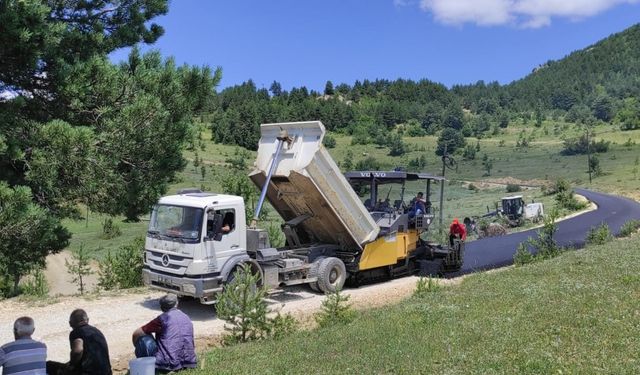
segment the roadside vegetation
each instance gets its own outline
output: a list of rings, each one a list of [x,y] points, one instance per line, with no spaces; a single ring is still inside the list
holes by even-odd
[[[458,285],[439,288],[432,292],[423,292],[399,304],[357,312],[359,317],[348,324],[297,332],[276,342],[267,341],[211,350],[207,355],[204,368],[189,374],[205,374],[213,372],[231,374],[253,373],[257,367],[263,373],[308,373],[329,374],[347,370],[354,373],[524,373],[594,373],[633,373],[638,369],[637,350],[640,345],[640,329],[632,318],[638,311],[632,291],[640,287],[640,280],[635,271],[640,265],[640,252],[628,249],[640,249],[640,236],[636,235],[631,238],[618,240],[577,252],[567,252],[553,259],[494,273],[469,275]]]

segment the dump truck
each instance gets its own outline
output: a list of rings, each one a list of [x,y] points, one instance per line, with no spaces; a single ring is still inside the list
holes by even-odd
[[[145,242],[143,277],[144,283],[151,288],[196,298],[205,304],[215,303],[217,294],[234,278],[234,273],[242,266],[259,275],[260,283],[268,289],[304,284],[316,291],[327,293],[343,287],[348,280],[355,284],[386,277],[394,277],[413,273],[420,269],[433,275],[461,267],[464,248],[463,243],[457,242],[454,246],[437,244],[424,237],[434,216],[428,212],[413,212],[404,204],[377,210],[374,206],[367,208],[321,143],[326,130],[320,121],[260,125],[261,136],[254,168],[249,177],[261,191],[252,220],[248,226],[243,197],[189,190],[161,198],[153,208]],[[357,184],[367,180],[374,200],[380,183],[422,180],[428,188],[432,182],[443,183],[443,177],[403,172],[360,171],[350,177]],[[280,226],[286,240],[285,246],[278,248],[271,247],[267,230],[257,228],[256,222],[266,199],[285,222]]]

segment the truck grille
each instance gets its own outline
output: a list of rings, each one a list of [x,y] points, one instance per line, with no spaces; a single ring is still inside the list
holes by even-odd
[[[189,263],[191,263],[192,258],[174,254],[164,253],[156,251],[147,251],[147,261],[150,266],[155,269],[164,270],[173,273],[180,274],[184,274]]]

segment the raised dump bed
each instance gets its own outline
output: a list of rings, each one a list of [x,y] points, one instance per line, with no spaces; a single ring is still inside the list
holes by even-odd
[[[261,125],[261,136],[255,168],[250,177],[257,186],[262,188],[274,158],[278,144],[277,138],[282,130],[286,130],[291,142],[285,142],[278,158],[277,165],[267,191],[266,198],[286,222],[307,215],[309,216],[298,225],[312,238],[323,243],[337,244],[346,249],[361,249],[366,243],[376,239],[380,229],[322,144],[326,129],[320,121],[307,122],[278,123]]]

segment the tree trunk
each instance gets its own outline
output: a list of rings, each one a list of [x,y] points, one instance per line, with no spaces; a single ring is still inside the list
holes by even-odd
[[[17,274],[13,274],[13,280],[14,282],[12,294],[15,296],[19,294],[19,283],[21,276],[22,275],[15,273]]]
[[[136,223],[140,221],[140,220],[137,213],[136,212],[135,208],[134,208],[130,206],[130,208],[128,208],[126,214],[125,213],[126,218],[125,221],[129,223]]]

